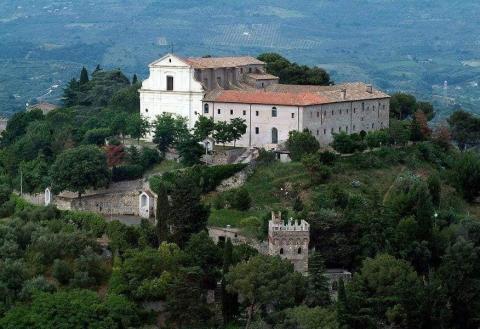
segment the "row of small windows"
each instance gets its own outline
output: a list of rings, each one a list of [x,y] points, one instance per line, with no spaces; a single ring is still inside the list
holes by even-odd
[[[344,131],[348,133],[349,131],[349,126],[345,126],[345,130]],[[320,132],[321,131],[317,129],[316,131],[316,135],[319,136]],[[353,132],[354,131],[356,131],[356,127],[354,124],[352,127]],[[323,134],[326,135],[327,131],[327,129],[323,129]],[[376,124],[372,123],[371,126],[372,129],[374,129]],[[342,127],[338,127],[338,132],[342,132]],[[335,133],[335,132],[334,128],[331,128],[331,134]],[[381,122],[381,126],[383,129],[383,122]]]
[[[209,112],[209,105],[210,104],[206,103],[204,105],[204,114],[208,114]],[[272,117],[277,117],[277,111],[276,107],[273,107],[272,110]],[[246,110],[242,110],[242,114],[245,116],[247,113],[247,111]],[[234,114],[234,110],[232,108],[230,111],[230,115],[232,115]],[[221,114],[221,109],[217,109],[217,114]],[[295,118],[295,113],[291,113],[291,118]],[[255,115],[258,116],[259,116],[259,111],[255,111]]]
[[[320,117],[320,111],[317,111],[316,114],[317,118]],[[331,110],[331,114],[332,116],[335,115],[335,110]],[[342,115],[342,109],[340,109],[339,111],[338,109],[338,114],[341,115]],[[346,109],[344,113],[349,114],[349,109]],[[325,110],[323,114],[323,116],[325,116],[327,115],[327,111]],[[365,109],[362,105],[362,112],[365,112]],[[353,113],[356,113],[356,108],[353,108]],[[313,112],[310,112],[310,116],[313,117]],[[373,107],[373,111],[375,111],[375,104]],[[368,105],[367,110],[367,112],[370,108]],[[387,106],[383,105],[383,109],[385,109],[385,107]],[[380,106],[379,107],[380,109]]]

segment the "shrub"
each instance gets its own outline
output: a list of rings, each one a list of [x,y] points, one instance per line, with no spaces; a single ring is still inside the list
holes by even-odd
[[[96,128],[87,131],[84,136],[83,143],[86,144],[94,144],[100,146],[105,144],[105,141],[107,137],[111,136],[111,130],[108,128]]]
[[[72,211],[68,211],[63,214],[62,218],[67,222],[72,222],[79,228],[83,230],[91,232],[97,237],[101,237],[106,231],[107,223],[104,218],[100,215],[95,213],[90,212]]]
[[[123,181],[128,180],[132,180],[137,179],[142,177],[144,170],[144,168],[140,165],[123,165],[118,167],[114,167],[112,170],[112,180],[115,182]]]
[[[258,164],[270,164],[276,161],[277,159],[275,153],[272,151],[268,151],[262,148],[262,149],[259,150],[259,155],[256,160]]]
[[[140,163],[139,163],[145,170],[149,168],[160,161],[160,156],[157,150],[149,148],[143,148],[141,154],[140,159]]]
[[[52,276],[60,283],[64,285],[68,283],[74,274],[68,264],[64,261],[59,259],[55,259],[52,268]]]
[[[455,184],[457,188],[462,194],[465,199],[470,202],[480,195],[480,156],[474,152],[470,151],[471,152],[466,152],[460,155],[458,160],[454,163],[453,170],[452,180]]]
[[[225,201],[224,197],[220,194],[216,196],[213,201],[213,207],[218,210],[221,209],[223,209],[225,206]]]
[[[329,151],[319,152],[319,161],[325,165],[331,166],[334,164],[337,159],[337,155],[334,153]]]
[[[316,184],[325,182],[332,174],[332,170],[321,162],[319,152],[314,154],[307,155],[302,159],[302,163],[307,171],[309,172],[312,183]]]
[[[248,191],[246,189],[242,188],[236,191],[234,195],[232,205],[231,203],[232,208],[243,211],[249,210],[251,206],[252,201]]]
[[[301,132],[297,131],[292,131],[289,133],[289,137],[286,143],[287,148],[290,153],[290,158],[294,161],[301,161],[302,157],[307,154],[311,154],[317,152],[320,146],[319,143],[313,135],[308,131]]]
[[[186,177],[192,181],[201,189],[204,194],[214,190],[223,180],[230,177],[246,167],[246,164],[228,164],[226,165],[210,166],[197,165],[181,171],[167,172],[160,177],[158,176],[154,176],[150,178],[150,188],[157,194],[160,184],[164,184],[167,190],[170,191],[175,181],[181,177]]]

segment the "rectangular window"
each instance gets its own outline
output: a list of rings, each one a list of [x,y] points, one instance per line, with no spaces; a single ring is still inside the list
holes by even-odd
[[[256,111],[256,116],[259,116],[259,111]]]
[[[221,109],[217,109],[217,113],[220,114],[221,114]]]
[[[324,136],[326,133],[326,129],[324,129]]]
[[[233,115],[234,112],[231,108],[230,113],[230,115]]]
[[[356,129],[355,125],[353,125],[353,131],[357,130]]]
[[[341,132],[341,127],[339,127],[339,132]]]
[[[292,119],[295,118],[295,113],[291,113],[291,117]]]
[[[259,134],[259,127],[256,127],[255,129],[255,133],[258,134]]]
[[[353,111],[353,113],[356,113],[356,108],[354,108]]]
[[[334,110],[332,110],[332,117],[334,114]]]
[[[317,111],[316,114],[318,119],[320,112]]]
[[[243,115],[245,116],[246,115],[246,111],[244,109],[243,111]]]
[[[272,110],[272,117],[277,117],[277,111],[276,107],[273,107]]]
[[[348,126],[346,126],[346,131],[348,134]]]
[[[342,110],[339,110],[339,114],[341,115],[342,114]]]
[[[319,130],[316,130],[316,134],[318,137],[319,133]]]
[[[173,76],[167,76],[167,91],[173,91],[174,85],[173,86],[174,82]]]

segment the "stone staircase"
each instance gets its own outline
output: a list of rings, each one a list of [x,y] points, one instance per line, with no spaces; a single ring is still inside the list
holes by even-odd
[[[244,153],[243,153],[233,162],[236,163],[249,163],[259,155],[258,149],[251,147],[253,148],[247,148]]]

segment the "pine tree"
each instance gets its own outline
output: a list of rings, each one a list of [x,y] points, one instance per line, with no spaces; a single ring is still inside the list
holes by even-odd
[[[325,267],[323,258],[319,252],[315,252],[310,256],[309,263],[308,290],[306,299],[306,303],[311,307],[324,306],[330,304],[330,300],[329,285],[327,277],[325,275]]]
[[[134,74],[132,80],[132,85],[134,85],[138,83],[138,78],[136,74]]]
[[[233,293],[226,292],[226,284],[225,276],[233,262],[233,246],[231,240],[227,239],[224,247],[223,264],[223,275],[221,288],[222,290],[222,314],[225,327],[229,322],[231,322],[235,314],[238,310],[238,295]]]
[[[101,64],[97,64],[97,65],[93,73],[94,74],[102,70],[101,66],[99,65]]]
[[[170,213],[170,206],[167,192],[166,187],[161,183],[157,192],[157,206],[156,210],[157,232],[158,240],[160,243],[167,240],[168,232],[168,227],[167,223],[169,219]]]
[[[80,78],[79,82],[80,86],[85,84],[89,82],[89,78],[87,69],[84,66],[81,71]]]

